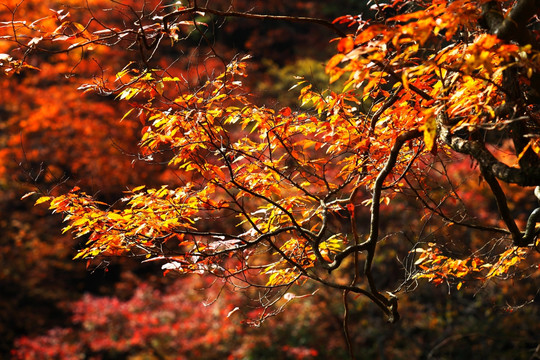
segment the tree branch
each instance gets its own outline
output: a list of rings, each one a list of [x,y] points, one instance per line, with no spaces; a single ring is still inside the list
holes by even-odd
[[[515,245],[518,246],[522,246],[522,236],[520,231],[515,222],[513,217],[510,213],[507,203],[506,197],[501,187],[497,180],[490,171],[485,169],[481,167],[482,174],[484,177],[496,199],[497,205],[502,218],[511,234]]]
[[[519,0],[505,18],[498,2],[492,1],[482,5],[483,17],[490,32],[502,40],[509,41],[516,41],[521,45],[532,44],[536,49],[538,45],[529,31],[526,26],[527,22],[540,6],[540,0]]]
[[[399,98],[398,96],[399,92],[403,89],[403,84],[400,84],[398,87],[393,93],[377,111],[372,117],[371,120],[371,131],[374,131],[376,125],[382,113],[392,106]]]
[[[274,20],[291,22],[304,23],[318,24],[328,28],[340,37],[345,37],[347,34],[342,31],[331,22],[323,19],[307,17],[297,16],[274,15],[264,14],[257,14],[244,12],[230,11],[222,11],[205,7],[194,6],[190,8],[186,8],[170,13],[163,17],[164,25],[167,30],[167,24],[170,19],[177,16],[199,12],[205,12],[224,17],[235,17],[260,20]]]
[[[540,185],[540,167],[531,167],[523,169],[511,167],[497,160],[485,147],[481,142],[473,140],[466,140],[452,134],[446,126],[441,126],[441,139],[455,151],[472,156],[479,164],[484,171],[488,171],[498,179],[507,183],[512,183],[521,186],[536,186]]]
[[[338,268],[342,262],[348,255],[359,252],[367,250],[367,244],[365,243],[361,243],[363,244],[353,245],[346,248],[342,251],[337,254],[334,258],[334,261],[330,264],[328,266],[328,271],[330,272]]]
[[[445,214],[442,210],[437,207],[431,206],[422,196],[417,189],[415,189],[413,185],[405,176],[404,178],[405,180],[409,186],[409,187],[422,204],[422,205],[445,221],[453,225],[461,226],[472,229],[483,231],[488,231],[495,232],[507,235],[510,234],[508,230],[500,228],[486,226],[459,221],[451,218]]]
[[[540,206],[539,208],[534,209],[529,216],[523,236],[523,242],[527,244],[532,243],[540,230],[538,231],[535,230],[536,223],[540,221]],[[540,186],[537,186],[534,191],[534,194],[540,203]]]
[[[375,284],[372,273],[372,265],[379,234],[380,212],[380,202],[383,185],[386,178],[391,172],[395,165],[400,151],[405,142],[421,136],[422,132],[416,128],[398,136],[390,152],[390,155],[384,167],[378,175],[374,185],[371,205],[370,234],[368,239],[365,243],[367,246],[367,254],[364,269],[364,273],[368,281],[372,293],[382,301],[386,303],[391,312],[388,321],[393,322],[399,320],[399,314],[397,311],[397,298],[388,299],[379,293]]]

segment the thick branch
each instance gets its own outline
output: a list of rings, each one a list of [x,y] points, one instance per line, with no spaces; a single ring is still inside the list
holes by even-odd
[[[537,208],[533,210],[529,216],[524,234],[523,233],[522,243],[526,245],[523,246],[529,246],[534,240],[538,233],[535,228],[536,224],[536,223],[540,222],[540,208]]]
[[[330,272],[333,270],[337,269],[345,258],[351,254],[367,250],[367,245],[368,244],[364,243],[363,244],[353,245],[346,248],[334,257],[334,261],[330,264],[328,266],[328,271]]]
[[[516,41],[521,45],[531,44],[536,46],[534,39],[526,26],[528,21],[536,12],[540,6],[540,0],[519,0],[505,18],[498,3],[494,1],[487,3],[482,6],[483,13],[483,17],[489,30],[499,38],[506,41]]]
[[[534,241],[535,237],[539,235],[535,228],[536,227],[536,223],[540,222],[540,207],[533,210],[529,216],[526,227],[523,237],[523,243],[530,244]],[[534,194],[540,202],[540,186],[537,186],[534,191]]]
[[[367,242],[375,243],[378,239],[379,219],[380,201],[383,185],[386,178],[391,172],[395,165],[400,151],[405,142],[421,136],[422,132],[417,129],[413,129],[398,136],[390,152],[390,155],[384,167],[379,174],[375,182],[373,190],[371,209],[370,236]]]
[[[400,150],[404,143],[407,141],[415,138],[421,136],[421,132],[417,128],[406,133],[402,134],[397,138],[395,143],[391,150],[390,155],[384,168],[379,174],[377,178],[374,186],[371,209],[370,236],[368,240],[360,244],[349,246],[335,256],[333,263],[329,264],[328,270],[331,271],[337,268],[346,257],[354,253],[362,251],[371,250],[378,239],[379,218],[380,200],[384,182],[387,176],[388,176],[395,165]]]
[[[494,34],[502,40],[509,42],[513,41],[523,45],[531,44],[534,48],[538,49],[538,45],[526,25],[533,14],[540,8],[540,0],[519,0],[505,18],[498,2],[492,1],[482,5],[483,15],[483,19],[489,31]],[[519,76],[517,67],[508,67],[503,72],[503,80],[501,85],[506,96],[506,102],[513,111],[511,111],[511,117],[519,116],[524,114],[524,107],[519,105],[526,101],[532,101],[540,91],[540,74],[534,72],[531,76],[530,84],[531,89],[524,91],[518,80]],[[530,167],[535,168],[539,167],[540,163],[537,155],[532,150],[526,148],[529,141],[525,136],[529,131],[526,121],[511,122],[509,134],[514,143],[516,154],[520,154],[525,151],[519,159],[519,164],[522,169]]]
[[[380,202],[382,190],[384,182],[395,166],[400,151],[405,142],[421,136],[422,132],[417,129],[413,129],[398,136],[390,152],[390,155],[384,167],[378,175],[374,185],[372,198],[370,226],[370,234],[368,239],[365,244],[367,245],[367,253],[364,270],[367,279],[371,290],[377,297],[386,303],[392,311],[392,317],[388,320],[392,322],[400,318],[397,312],[397,299],[393,298],[387,299],[378,292],[372,274],[372,265],[379,234],[380,212]]]
[[[502,218],[511,234],[512,234],[513,240],[516,246],[524,246],[520,243],[522,242],[522,237],[521,233],[514,220],[507,205],[506,197],[496,178],[492,174],[490,171],[486,171],[481,166],[482,173],[484,177],[496,199],[497,205]]]
[[[373,189],[370,226],[370,236],[365,242],[356,245],[350,246],[335,256],[333,263],[329,265],[327,269],[331,271],[339,267],[342,261],[348,256],[363,251],[367,251],[364,273],[368,281],[370,289],[369,297],[383,309],[387,316],[389,322],[393,323],[399,320],[398,305],[396,297],[387,298],[378,291],[375,284],[372,272],[372,268],[373,260],[379,235],[380,201],[384,183],[387,177],[392,171],[397,161],[398,156],[405,142],[421,136],[422,132],[417,129],[413,129],[398,136],[390,152],[390,154],[384,167],[379,174],[375,182]]]
[[[455,151],[472,156],[479,164],[481,168],[489,172],[498,179],[507,183],[511,183],[523,186],[536,186],[540,185],[540,167],[531,167],[523,169],[511,167],[497,160],[485,147],[481,142],[473,140],[466,140],[451,134],[447,127],[441,126],[441,138]]]

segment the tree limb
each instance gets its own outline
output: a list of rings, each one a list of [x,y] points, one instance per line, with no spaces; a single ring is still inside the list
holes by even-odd
[[[496,199],[497,205],[502,218],[511,234],[515,245],[518,246],[522,246],[522,236],[520,231],[515,222],[513,217],[510,213],[507,203],[506,197],[496,178],[495,178],[491,172],[481,167],[482,174],[484,177]]]
[[[502,40],[509,41],[516,41],[521,45],[532,44],[536,49],[538,46],[532,35],[526,26],[528,21],[531,17],[540,7],[540,0],[519,0],[505,18],[498,2],[492,1],[482,5],[483,17],[490,32]]]
[[[498,179],[507,183],[512,183],[521,186],[536,186],[540,185],[540,167],[531,167],[523,169],[511,167],[497,160],[485,147],[481,142],[473,140],[467,140],[451,134],[450,130],[446,126],[441,126],[441,139],[455,151],[472,156],[479,164],[484,171],[488,171]]]
[[[326,27],[334,32],[340,37],[344,37],[347,35],[331,22],[323,19],[307,17],[297,16],[274,15],[264,14],[257,14],[244,12],[230,11],[222,11],[205,7],[193,6],[195,7],[186,8],[170,13],[163,17],[164,25],[167,30],[167,24],[170,19],[176,16],[201,12],[205,12],[224,17],[237,17],[249,19],[264,20],[275,20],[291,22],[305,23],[318,24]]]
[[[378,175],[374,185],[371,205],[370,234],[368,239],[365,243],[367,246],[367,254],[364,269],[364,273],[368,281],[372,293],[387,304],[391,315],[388,319],[389,322],[396,322],[399,318],[399,314],[397,311],[397,298],[388,299],[379,293],[375,284],[372,273],[372,265],[379,234],[380,212],[380,202],[383,185],[386,178],[391,172],[395,165],[400,151],[405,142],[421,136],[422,132],[417,129],[413,129],[398,136],[390,152],[390,155],[384,167]]]

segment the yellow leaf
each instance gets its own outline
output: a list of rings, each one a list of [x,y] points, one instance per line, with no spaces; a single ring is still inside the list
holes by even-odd
[[[534,140],[531,146],[534,152],[538,155],[540,155],[540,139],[535,139],[537,140]]]
[[[37,205],[48,201],[52,198],[48,196],[44,196],[40,197],[40,198],[36,200],[35,205]]]
[[[435,116],[431,116],[427,118],[423,127],[424,131],[424,142],[428,151],[431,151],[434,147],[437,134],[437,127],[436,120]]]
[[[131,109],[125,113],[123,117],[122,117],[120,121],[122,121],[128,116],[129,116],[130,113],[134,110],[136,109],[134,108]]]
[[[112,220],[122,220],[123,218],[120,214],[111,212],[107,214],[107,217]]]
[[[73,222],[71,226],[76,227],[84,224],[87,223],[87,219],[83,218],[81,218]]]
[[[81,24],[76,22],[72,22],[72,24],[76,27],[78,31],[82,33],[83,32],[86,30],[85,26],[84,26]]]
[[[82,258],[86,257],[87,249],[86,249],[79,251],[73,258],[73,260],[80,258]]]

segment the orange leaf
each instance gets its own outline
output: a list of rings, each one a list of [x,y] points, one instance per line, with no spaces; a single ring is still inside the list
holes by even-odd
[[[349,36],[346,37],[341,39],[338,44],[337,47],[338,51],[342,53],[347,53],[351,51],[354,47],[354,40]]]
[[[326,66],[326,70],[327,74],[329,72],[337,66],[342,60],[345,56],[344,54],[336,54],[330,59]]]

